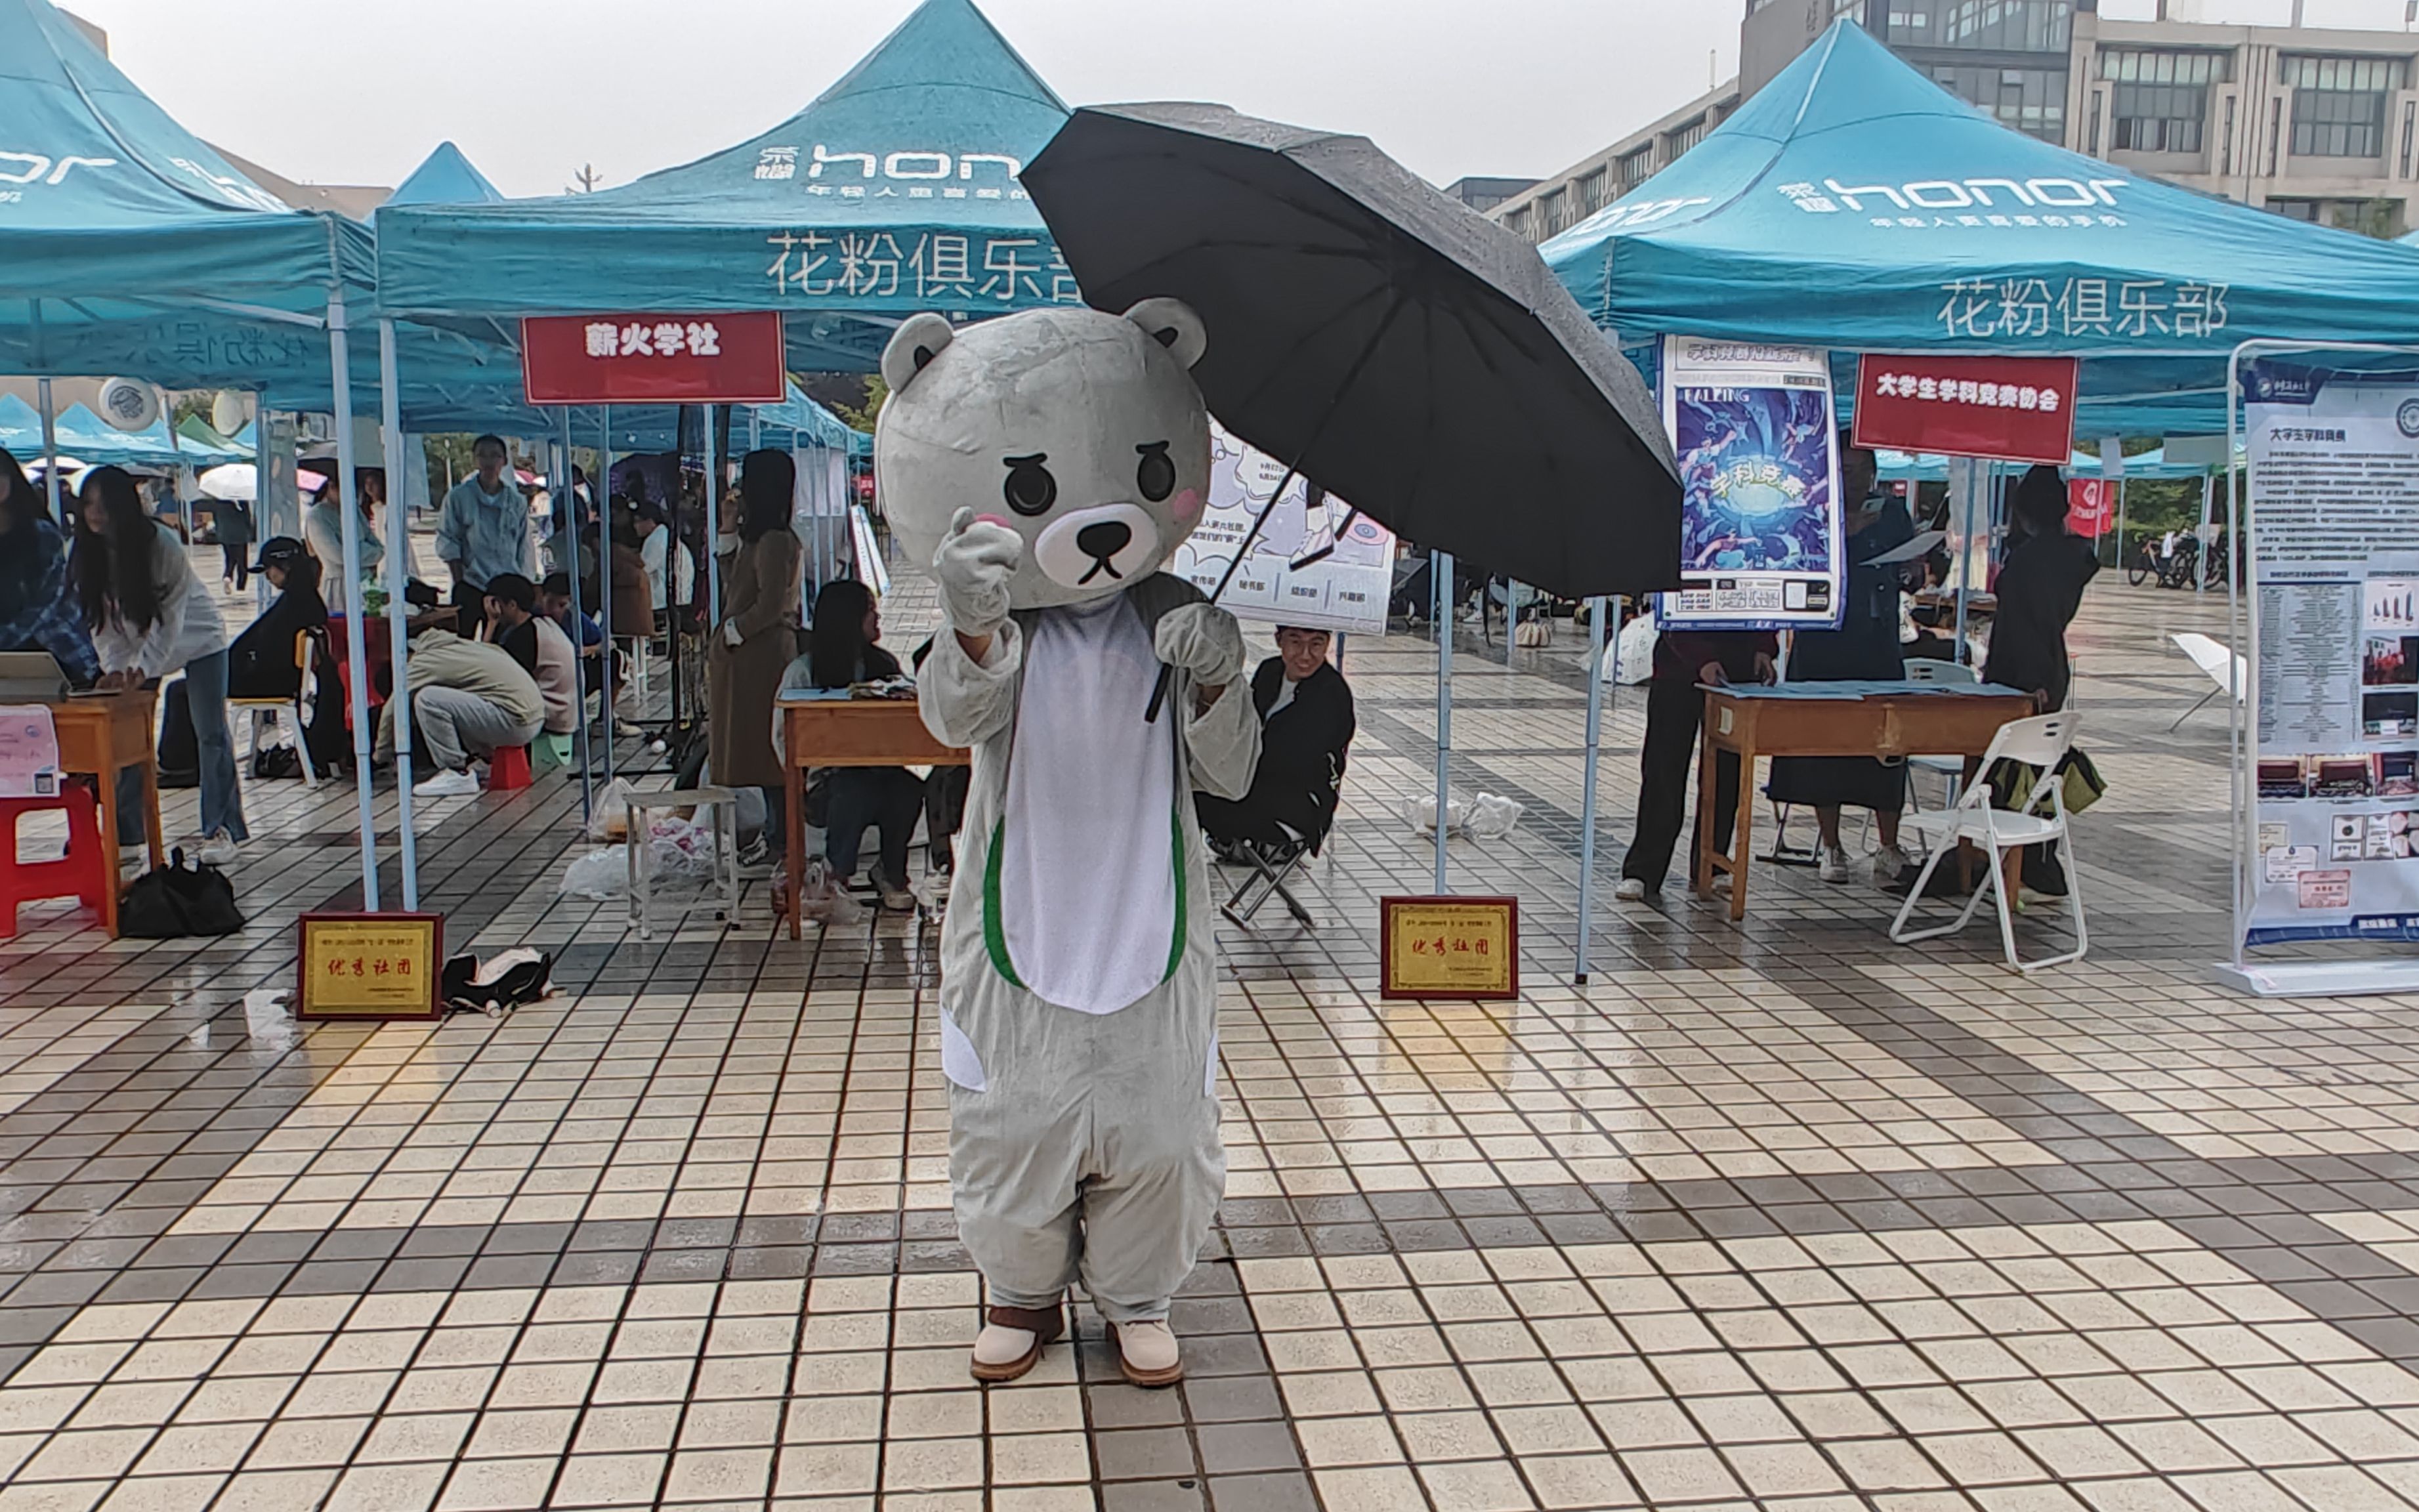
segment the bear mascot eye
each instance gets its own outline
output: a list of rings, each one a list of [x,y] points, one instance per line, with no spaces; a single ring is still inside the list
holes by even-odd
[[[1057,498],[1056,481],[1045,466],[1046,455],[1035,455],[1007,458],[1005,463],[1010,470],[1003,485],[1003,498],[1011,510],[1022,516],[1034,517],[1048,513]]]
[[[1174,492],[1177,477],[1175,466],[1168,455],[1169,443],[1164,441],[1137,447],[1140,456],[1137,471],[1137,486],[1145,498],[1151,502],[1164,501]]]

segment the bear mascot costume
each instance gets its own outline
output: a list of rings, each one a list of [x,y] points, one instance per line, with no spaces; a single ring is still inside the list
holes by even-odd
[[[1180,1351],[1168,1321],[1173,1296],[1193,1269],[1223,1194],[1225,1158],[1218,1128],[1214,909],[1194,791],[1237,799],[1250,788],[1260,745],[1239,625],[1188,582],[1158,571],[1203,517],[1211,462],[1207,410],[1189,371],[1207,344],[1199,316],[1178,301],[1150,300],[1121,316],[1086,309],[1042,309],[957,329],[936,315],[917,316],[896,332],[881,364],[890,391],[876,425],[875,466],[886,516],[911,559],[931,563],[948,621],[917,677],[922,719],[944,745],[972,748],[972,775],[941,946],[940,1037],[951,1103],[950,1173],[960,1236],[986,1279],[990,1304],[971,1365],[978,1381],[1016,1380],[1067,1330],[1067,1288],[1079,1279],[1101,1314],[1127,1380],[1161,1387],[1181,1379]],[[1165,706],[1145,718],[1164,666]]]

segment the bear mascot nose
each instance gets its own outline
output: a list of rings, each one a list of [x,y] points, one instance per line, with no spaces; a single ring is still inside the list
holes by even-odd
[[[1080,550],[1096,561],[1106,561],[1112,559],[1131,543],[1133,532],[1129,525],[1121,521],[1112,520],[1094,523],[1080,530],[1076,536],[1076,543]]]

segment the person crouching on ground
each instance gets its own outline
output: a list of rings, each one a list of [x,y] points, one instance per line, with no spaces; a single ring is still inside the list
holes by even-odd
[[[1196,812],[1215,852],[1231,860],[1247,844],[1273,854],[1294,844],[1322,840],[1333,824],[1348,747],[1357,730],[1352,695],[1341,672],[1328,659],[1331,633],[1320,629],[1283,626],[1274,634],[1279,654],[1263,661],[1253,677],[1253,700],[1262,725],[1261,751],[1250,792],[1240,801],[1229,801],[1203,792],[1194,795]]]
[[[581,705],[577,654],[557,622],[537,612],[538,593],[534,584],[519,574],[506,573],[493,577],[486,587],[485,607],[492,640],[507,652],[538,686],[545,706],[543,728],[546,734],[567,737],[576,733]]]
[[[502,647],[464,639],[450,629],[424,628],[412,637],[406,668],[411,693],[416,747],[439,771],[413,788],[414,796],[432,798],[474,795],[480,791],[479,779],[468,769],[473,760],[489,760],[499,749],[528,745],[543,729],[547,706],[536,681]],[[393,703],[391,699],[381,712],[375,753],[380,762],[391,760],[394,751]]]

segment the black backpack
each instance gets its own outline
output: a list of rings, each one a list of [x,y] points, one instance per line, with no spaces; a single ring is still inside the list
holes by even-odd
[[[182,848],[173,850],[170,865],[148,871],[126,887],[119,903],[119,932],[122,936],[153,939],[223,935],[241,930],[247,922],[237,906],[232,884],[222,870],[206,862],[188,867]]]

